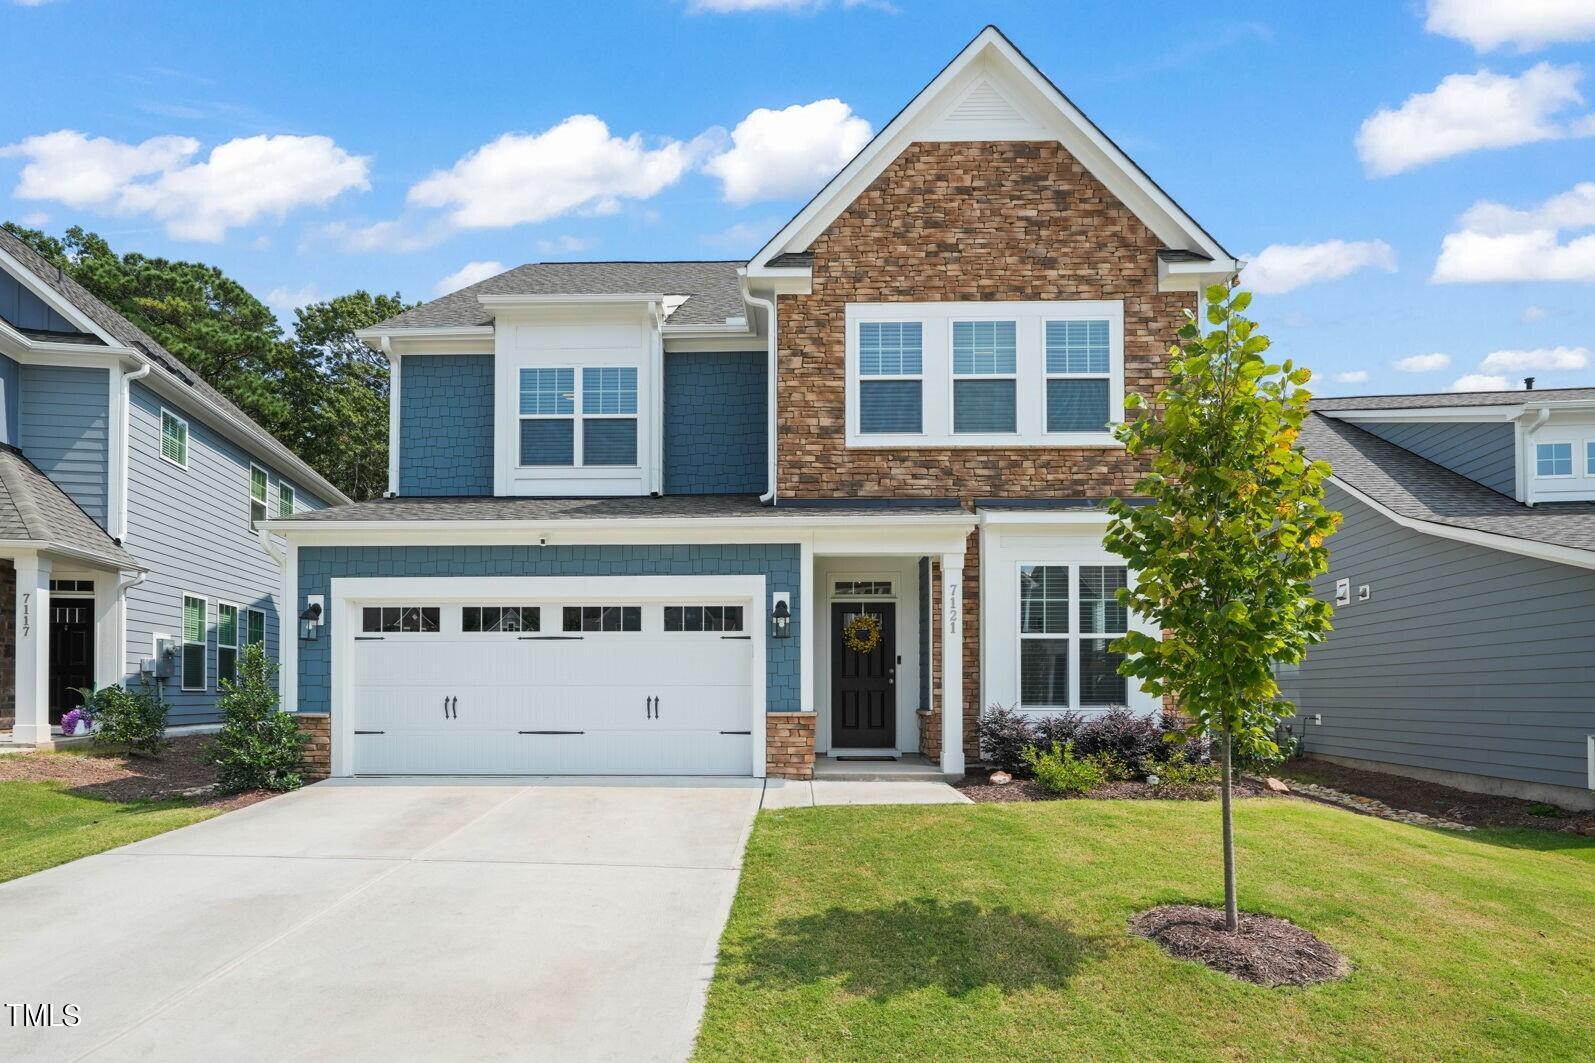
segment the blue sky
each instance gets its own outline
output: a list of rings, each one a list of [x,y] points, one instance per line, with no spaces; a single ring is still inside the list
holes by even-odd
[[[104,233],[117,248],[215,262],[287,313],[294,302],[362,287],[429,299],[448,277],[543,259],[743,257],[774,232],[870,130],[878,130],[986,22],[994,22],[1232,252],[1251,259],[1257,311],[1283,353],[1316,367],[1322,393],[1440,390],[1536,375],[1542,386],[1595,385],[1595,0],[1348,2],[1218,6],[1151,3],[787,0],[646,0],[636,3],[172,3],[113,0],[0,0],[7,64],[0,100],[0,215],[58,232],[76,222]]]

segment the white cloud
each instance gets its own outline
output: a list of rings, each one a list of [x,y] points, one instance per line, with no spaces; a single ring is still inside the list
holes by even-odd
[[[780,222],[768,223],[739,222],[719,231],[702,235],[699,239],[701,243],[711,246],[749,254],[764,244],[780,226]]]
[[[1501,281],[1595,281],[1595,233],[1562,241],[1562,231],[1595,227],[1595,182],[1583,182],[1531,209],[1521,211],[1493,201],[1479,201],[1462,216],[1460,230],[1445,236],[1431,279],[1437,283],[1467,283]]]
[[[1554,117],[1567,107],[1584,103],[1578,87],[1583,71],[1575,65],[1558,66],[1542,62],[1516,78],[1483,70],[1477,73],[1447,75],[1432,92],[1410,95],[1398,109],[1382,108],[1363,122],[1355,141],[1366,171],[1373,176],[1388,176],[1458,154],[1565,137],[1595,135],[1595,125],[1588,116],[1564,125]]]
[[[215,147],[203,161],[193,161],[201,145],[190,137],[159,136],[134,145],[62,129],[0,148],[0,155],[26,158],[14,195],[19,199],[53,201],[78,209],[96,209],[119,215],[149,215],[163,223],[172,238],[219,242],[230,229],[270,217],[281,219],[294,208],[324,205],[346,191],[369,189],[368,158],[350,155],[326,136],[257,136],[231,140]]]
[[[1513,384],[1505,376],[1480,374],[1467,374],[1454,381],[1447,390],[1461,392],[1478,392],[1514,390]]]
[[[857,116],[842,100],[831,98],[777,110],[758,108],[747,115],[731,132],[731,149],[712,157],[703,168],[722,182],[724,199],[740,205],[760,199],[787,198],[810,194],[836,173],[869,141],[872,131],[869,121]]]
[[[612,135],[604,122],[594,115],[575,115],[538,134],[507,133],[465,156],[447,170],[438,171],[409,188],[408,201],[414,207],[443,209],[450,224],[458,228],[497,228],[544,221],[578,210],[594,214],[614,213],[622,199],[647,199],[678,181],[694,161],[695,146],[667,140],[655,149],[646,148],[639,134],[624,138]]]
[[[1393,367],[1398,371],[1408,373],[1421,373],[1437,371],[1448,367],[1451,363],[1451,357],[1444,353],[1431,353],[1405,357],[1394,362]]]
[[[310,283],[297,288],[289,288],[285,286],[276,287],[269,292],[266,298],[267,305],[274,309],[291,312],[301,307],[315,303],[325,301],[326,297],[315,284]]]
[[[1430,32],[1466,41],[1478,51],[1485,52],[1509,44],[1522,52],[1553,43],[1584,41],[1595,36],[1595,6],[1585,0],[1428,0],[1426,29]]]
[[[1527,324],[1537,322],[1546,318],[1550,315],[1550,311],[1543,307],[1531,305],[1525,308],[1522,312],[1520,316],[1522,322]]]
[[[51,217],[48,213],[40,211],[26,213],[20,217],[20,223],[25,226],[35,228],[39,228],[49,223]]]
[[[495,260],[469,261],[458,270],[440,279],[434,287],[434,293],[437,297],[446,295],[504,272],[506,268],[503,263]]]
[[[31,7],[43,6],[55,0],[12,0],[16,6]]]
[[[1362,370],[1335,373],[1332,378],[1336,383],[1347,384],[1353,384],[1366,382],[1370,375],[1368,371]]]
[[[535,243],[539,254],[573,254],[582,252],[592,247],[595,241],[568,235],[564,235],[549,239],[540,239]]]
[[[1585,347],[1556,346],[1529,350],[1500,350],[1488,354],[1479,365],[1482,370],[1511,371],[1523,371],[1527,370],[1552,371],[1582,370],[1588,366],[1591,358],[1591,350]]]
[[[1337,279],[1366,268],[1379,268],[1391,273],[1397,269],[1394,250],[1382,240],[1348,242],[1337,239],[1310,245],[1274,244],[1253,255],[1245,256],[1248,263],[1242,275],[1242,284],[1259,294],[1278,294],[1319,282]]]

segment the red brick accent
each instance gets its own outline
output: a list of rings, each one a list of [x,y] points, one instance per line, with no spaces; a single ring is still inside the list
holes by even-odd
[[[330,715],[323,713],[295,713],[296,722],[301,732],[310,737],[303,753],[303,773],[306,783],[329,778],[331,745],[330,730]]]
[[[806,780],[812,778],[814,765],[816,714],[812,712],[776,712],[767,714],[766,771],[768,777]]]

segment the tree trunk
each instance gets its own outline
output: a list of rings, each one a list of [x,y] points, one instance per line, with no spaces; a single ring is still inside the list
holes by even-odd
[[[1225,916],[1226,930],[1234,932],[1238,927],[1238,914],[1232,810],[1232,765],[1231,758],[1232,738],[1226,731],[1222,736],[1221,818],[1225,889]]]

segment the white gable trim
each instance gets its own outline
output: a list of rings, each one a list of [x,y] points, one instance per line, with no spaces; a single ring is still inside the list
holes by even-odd
[[[915,141],[1058,140],[1170,248],[1200,252],[1213,260],[1205,264],[1215,273],[1231,273],[1240,265],[1067,98],[994,26],[987,26],[767,244],[750,260],[749,275],[761,277],[771,260],[784,253],[804,251],[889,164]]]

